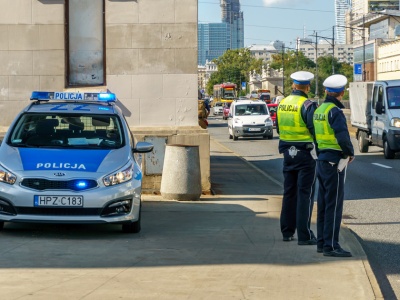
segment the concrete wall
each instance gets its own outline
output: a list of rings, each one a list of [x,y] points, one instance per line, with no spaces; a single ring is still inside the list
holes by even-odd
[[[117,94],[119,101],[133,132],[139,132],[145,126],[147,136],[157,136],[161,131],[166,138],[167,143],[175,143],[178,138],[176,132],[185,137],[182,142],[200,145],[203,191],[210,191],[209,174],[209,138],[207,130],[201,130],[198,125],[197,112],[197,0],[105,0],[106,62],[106,85],[95,90],[109,90]],[[29,103],[29,96],[33,90],[69,90],[65,86],[64,0],[0,0],[0,109],[2,113],[0,120],[0,131],[8,126],[18,112]],[[161,175],[146,179],[153,180],[153,192],[158,192]]]

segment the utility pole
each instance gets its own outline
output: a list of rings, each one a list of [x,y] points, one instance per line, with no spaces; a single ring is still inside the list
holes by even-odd
[[[318,57],[318,35],[316,31],[315,34],[315,39],[316,37],[315,46],[315,52],[316,50],[315,56],[316,70],[315,79],[316,77],[315,84],[315,98],[319,99],[318,84],[318,65],[317,61]]]
[[[335,37],[335,32],[334,30],[335,26],[333,26],[332,29],[332,46],[333,50],[332,55],[332,75],[336,74],[335,73],[334,64],[334,56],[335,50],[334,52],[335,46],[335,40],[334,35]]]
[[[363,15],[363,36],[362,34],[363,42],[363,80],[365,83],[366,79],[366,72],[365,67],[366,69],[365,60],[365,15]]]

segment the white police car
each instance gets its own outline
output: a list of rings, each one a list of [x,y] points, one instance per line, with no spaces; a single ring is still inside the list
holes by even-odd
[[[122,223],[122,231],[136,233],[140,231],[142,172],[136,160],[137,153],[152,152],[153,144],[139,141],[135,146],[133,137],[121,111],[115,104],[116,99],[115,94],[107,93],[32,92],[32,103],[21,112],[12,123],[0,146],[0,229],[4,227],[4,222],[92,223]]]

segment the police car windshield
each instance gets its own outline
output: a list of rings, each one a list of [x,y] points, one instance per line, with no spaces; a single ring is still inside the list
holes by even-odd
[[[26,113],[21,116],[12,129],[10,136],[7,142],[10,146],[19,147],[67,148],[92,149],[116,149],[124,146],[124,135],[119,118],[115,115],[94,115],[84,114],[80,115],[62,114],[36,113]]]

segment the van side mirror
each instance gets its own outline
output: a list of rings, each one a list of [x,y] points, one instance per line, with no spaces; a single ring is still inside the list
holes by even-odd
[[[378,101],[376,104],[375,108],[375,112],[378,114],[382,114],[384,111],[384,110],[383,106],[382,101]]]

